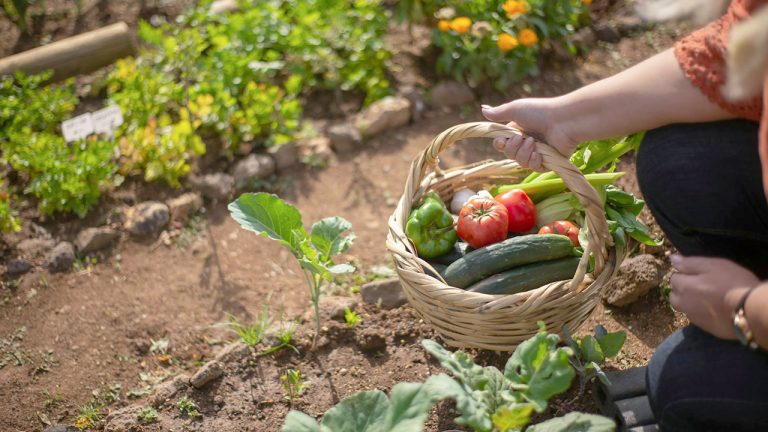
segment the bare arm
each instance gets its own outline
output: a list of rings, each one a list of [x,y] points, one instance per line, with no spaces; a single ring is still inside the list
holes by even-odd
[[[514,122],[529,134],[539,136],[566,156],[570,155],[579,142],[622,135],[680,122],[703,122],[734,118],[734,116],[711,101],[685,77],[670,48],[618,74],[586,86],[562,96],[551,98],[528,98],[515,100],[497,107],[483,107],[483,113],[489,120],[501,122]],[[495,146],[522,164],[538,170],[538,157],[524,141],[511,139],[503,144],[496,141]]]

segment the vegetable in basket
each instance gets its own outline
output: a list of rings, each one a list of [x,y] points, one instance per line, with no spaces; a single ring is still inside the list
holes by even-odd
[[[407,222],[405,232],[416,248],[419,256],[426,259],[436,257],[451,251],[457,240],[457,233],[453,226],[454,219],[437,193],[433,191],[427,194],[423,199],[421,205],[412,211]]]
[[[564,221],[560,220],[541,227],[538,233],[541,234],[559,234],[567,236],[571,241],[575,247],[579,247],[579,227],[570,221]]]
[[[506,207],[508,214],[508,231],[514,233],[525,233],[531,230],[535,226],[536,220],[536,207],[530,198],[523,190],[518,189],[514,189],[498,195],[494,198]]]
[[[488,294],[513,294],[531,290],[550,283],[572,278],[578,266],[580,258],[576,257],[563,258],[533,263],[508,270],[492,276],[468,287],[466,291]]]
[[[508,213],[506,208],[503,204],[492,199],[482,198],[477,198],[470,201],[463,207],[458,219],[457,228],[458,236],[469,244],[472,248],[480,248],[491,244],[500,242],[506,239],[508,230]]]

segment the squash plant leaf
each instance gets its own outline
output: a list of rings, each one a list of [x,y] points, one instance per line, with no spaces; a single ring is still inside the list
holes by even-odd
[[[312,244],[320,254],[323,260],[328,261],[334,256],[344,252],[351,246],[355,239],[354,232],[344,237],[342,234],[350,230],[352,226],[350,222],[338,216],[333,216],[321,220],[313,224],[310,236]]]
[[[610,419],[602,416],[577,412],[573,412],[564,416],[551,419],[528,428],[525,432],[615,432],[615,423]]]
[[[606,358],[610,358],[616,356],[626,341],[626,332],[622,331],[614,332],[595,336],[600,346],[603,353]]]
[[[228,208],[232,216],[243,228],[277,241],[292,250],[295,256],[300,253],[300,244],[307,234],[303,227],[301,215],[297,209],[274,194],[260,192],[242,194],[238,199],[229,204]]]
[[[517,404],[508,406],[504,406],[500,408],[492,415],[492,419],[495,430],[502,432],[517,431],[523,428],[530,422],[530,418],[534,410],[533,405],[525,403],[527,404]]]
[[[532,403],[537,412],[542,412],[546,408],[548,399],[567,390],[570,386],[575,373],[568,360],[573,353],[569,347],[557,347],[559,336],[541,331],[535,336],[521,343],[507,362],[504,373],[505,377],[515,384],[515,388],[519,389],[524,399]]]
[[[321,432],[383,432],[381,426],[386,418],[390,403],[385,394],[377,390],[360,392],[344,399],[325,413],[321,423]]]
[[[322,432],[316,420],[303,412],[293,410],[288,413],[285,419],[285,422],[282,429],[283,432]]]

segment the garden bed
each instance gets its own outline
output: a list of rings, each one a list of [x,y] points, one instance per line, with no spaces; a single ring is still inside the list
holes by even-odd
[[[89,403],[100,408],[96,429],[115,423],[106,416],[127,406],[148,407],[158,387],[167,387],[177,376],[193,376],[202,365],[215,358],[235,336],[224,326],[229,312],[243,322],[254,322],[266,303],[275,318],[302,317],[307,305],[307,291],[290,254],[238,228],[223,207],[228,199],[205,198],[205,206],[189,218],[143,239],[130,235],[125,228],[125,210],[144,201],[165,202],[197,187],[186,183],[183,190],[130,177],[122,185],[107,192],[84,219],[69,216],[39,217],[35,201],[20,200],[22,232],[4,237],[0,263],[7,267],[11,258],[23,257],[15,247],[24,240],[74,241],[82,229],[100,226],[120,231],[119,238],[105,250],[77,257],[73,272],[48,274],[46,256],[28,257],[33,270],[20,276],[3,275],[0,297],[0,397],[14,402],[0,407],[0,420],[12,430],[42,430],[45,422],[73,424],[87,412]],[[327,170],[299,164],[262,180],[259,187],[274,190],[297,206],[309,221],[338,214],[351,221],[359,238],[348,254],[361,271],[358,280],[338,286],[334,292],[357,300],[362,322],[351,329],[338,319],[325,320],[321,347],[313,354],[307,346],[313,323],[306,323],[296,331],[298,355],[287,349],[251,362],[245,354],[223,361],[225,374],[198,390],[186,384],[168,402],[158,405],[158,423],[140,426],[145,430],[278,430],[291,406],[316,416],[344,397],[363,389],[388,389],[399,381],[421,381],[440,370],[419,345],[421,337],[434,337],[407,306],[389,312],[363,302],[351,288],[378,276],[389,263],[384,244],[387,217],[391,214],[411,158],[439,132],[458,123],[478,120],[476,95],[462,107],[423,106],[417,117],[408,117],[409,124],[343,149],[326,149]],[[669,45],[678,30],[663,28],[637,33],[614,44],[600,44],[588,57],[571,61],[548,59],[539,78],[528,79],[510,88],[511,95],[556,95],[615,72]],[[610,330],[627,330],[629,337],[624,350],[609,366],[622,369],[646,363],[655,345],[685,321],[670,310],[659,290],[653,290],[625,309],[599,307],[581,333],[601,322]],[[419,65],[432,60],[422,51],[395,60],[405,68],[405,85],[426,86],[435,79]],[[457,147],[444,158],[449,167],[496,156],[489,147],[473,141]],[[304,392],[289,403],[279,379],[287,368],[299,369],[310,381]],[[547,416],[560,415],[573,410],[596,412],[589,396],[574,402],[572,392],[553,402]],[[427,431],[452,429],[453,407],[444,402],[430,416]],[[309,117],[328,116],[324,109],[313,115],[311,106],[322,106],[334,98],[326,93],[313,93],[304,100]],[[179,411],[178,402],[184,394],[199,405],[202,416],[193,420]],[[229,171],[242,156],[217,158],[202,174]],[[479,91],[481,102],[498,103],[510,97],[488,89]],[[503,364],[507,357],[477,352],[483,364]],[[402,41],[410,37],[404,28],[390,30],[390,39]],[[363,333],[381,344],[372,350],[360,345]],[[333,115],[337,118],[358,111],[361,98],[353,108]],[[90,78],[78,78],[77,93],[83,92]],[[623,187],[639,193],[629,174]],[[634,163],[631,156],[622,168],[632,174]],[[71,22],[52,34],[66,35]],[[164,353],[159,348],[154,342],[168,342]],[[648,251],[662,258],[666,249]],[[84,99],[99,106],[100,100]]]

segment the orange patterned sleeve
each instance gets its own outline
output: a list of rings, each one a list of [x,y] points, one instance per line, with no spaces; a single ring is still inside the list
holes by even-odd
[[[685,76],[711,100],[727,111],[739,117],[759,121],[762,113],[762,98],[758,97],[748,100],[734,102],[727,99],[721,94],[721,88],[726,79],[726,70],[725,59],[730,29],[737,23],[749,17],[752,11],[768,2],[759,0],[734,0],[724,16],[704,27],[695,31],[675,44],[674,49],[675,55]]]

